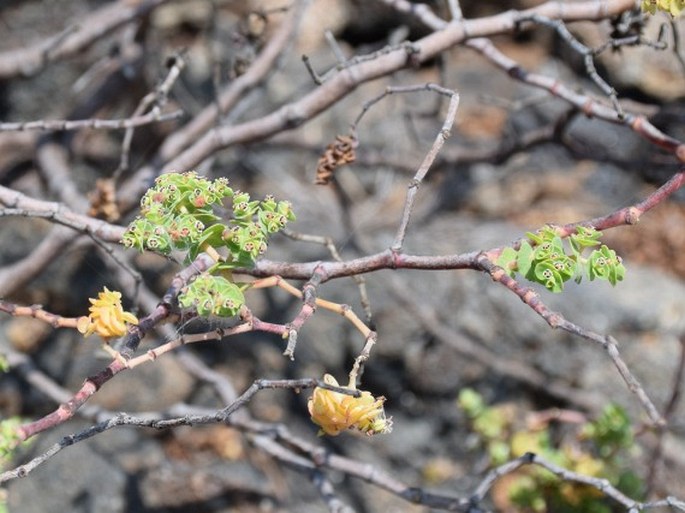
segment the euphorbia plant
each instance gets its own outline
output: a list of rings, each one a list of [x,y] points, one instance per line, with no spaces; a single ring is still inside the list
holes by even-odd
[[[231,189],[225,177],[209,180],[193,172],[164,174],[157,178],[154,186],[142,197],[140,215],[129,226],[123,237],[124,245],[141,250],[151,250],[166,255],[175,250],[185,252],[185,260],[188,264],[202,252],[208,253],[216,263],[206,272],[197,277],[179,295],[179,304],[185,308],[194,308],[200,316],[214,315],[226,317],[235,315],[244,303],[243,291],[250,285],[234,283],[230,272],[237,267],[249,267],[267,248],[268,237],[284,228],[288,222],[296,218],[288,201],[276,201],[271,195],[262,200],[252,200],[249,194]]]
[[[573,277],[578,284],[585,275],[591,280],[598,279],[609,281],[614,287],[618,281],[622,281],[625,274],[625,268],[616,252],[599,242],[603,233],[591,227],[580,226],[566,239],[562,239],[553,226],[546,226],[535,233],[527,233],[528,240],[521,241],[518,250],[508,246],[503,250],[496,263],[513,277],[518,273],[531,281],[542,284],[551,292],[562,292],[565,283]],[[591,251],[587,257],[585,254],[586,250],[595,246],[601,246]]]

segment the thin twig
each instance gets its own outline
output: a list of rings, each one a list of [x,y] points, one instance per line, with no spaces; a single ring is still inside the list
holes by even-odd
[[[560,20],[554,20],[538,15],[533,15],[528,18],[524,17],[520,18],[521,22],[529,21],[548,26],[554,29],[557,33],[569,46],[572,49],[583,57],[586,71],[591,80],[610,98],[615,109],[620,119],[625,115],[621,106],[618,101],[617,91],[606,82],[599,74],[594,63],[594,58],[597,53],[583,44],[570,32],[565,23]]]
[[[515,10],[494,16],[446,25],[436,32],[405,46],[375,56],[370,60],[357,63],[339,72],[320,86],[298,99],[284,105],[265,116],[229,126],[216,127],[204,133],[196,133],[194,142],[182,151],[175,145],[173,155],[166,154],[156,161],[163,163],[156,167],[149,166],[140,169],[133,178],[121,187],[122,207],[130,207],[143,193],[146,185],[160,172],[192,169],[210,155],[221,149],[237,144],[262,140],[286,129],[292,129],[311,119],[334,104],[362,84],[400,69],[427,61],[450,47],[462,43],[472,37],[482,37],[515,29],[516,21]],[[631,0],[607,0],[600,3],[594,1],[576,2],[572,4],[549,2],[525,11],[526,15],[539,14],[549,18],[570,21],[586,19],[603,19],[631,8],[635,3]],[[638,133],[654,141],[662,141],[669,150],[675,153],[681,142],[668,138],[642,117],[638,122],[642,128]],[[616,121],[616,113],[612,108],[592,106],[592,113]],[[635,117],[627,116],[623,123],[632,127],[637,121]],[[578,94],[583,106],[587,101],[588,97]],[[685,160],[685,144],[681,152]]]
[[[133,2],[126,0],[120,0],[108,4],[81,19],[78,23],[66,28],[56,35],[34,44],[15,49],[0,52],[0,79],[7,79],[18,75],[28,77],[36,74],[49,63],[71,56],[86,48],[121,26],[146,15],[169,0],[144,0]]]
[[[186,64],[183,52],[179,52],[174,56],[166,76],[160,85],[141,99],[133,114],[133,118],[151,116],[160,116],[161,110],[167,102],[171,89],[180,76]],[[119,166],[112,176],[113,180],[117,181],[121,174],[126,172],[129,168],[130,158],[130,149],[133,138],[135,125],[125,127],[126,131],[122,143],[121,156]],[[177,117],[181,117],[183,113],[182,111],[177,111]],[[143,114],[152,106],[154,108],[147,114]]]
[[[391,247],[392,251],[399,252],[402,247],[413,208],[415,197],[418,189],[449,135],[455,119],[459,103],[459,97],[458,93],[435,84],[428,84],[413,86],[387,87],[383,93],[364,103],[361,111],[352,124],[352,133],[356,133],[358,125],[370,108],[383,99],[390,95],[404,93],[414,93],[422,91],[431,91],[449,97],[450,101],[444,123],[430,150],[425,157],[409,186],[400,224]]]
[[[288,337],[288,344],[284,354],[292,359],[298,333],[303,324],[310,318],[317,306],[339,314],[346,318],[367,340],[374,332],[364,324],[348,305],[340,304],[319,298],[314,294],[316,287],[328,278],[325,272],[315,267],[310,276],[308,283],[303,292],[286,282],[281,277],[276,275],[256,280],[249,285],[254,289],[267,288],[277,286],[297,297],[304,300],[302,308],[296,318],[287,325],[283,333]]]
[[[488,273],[493,279],[513,292],[526,304],[545,320],[553,328],[558,328],[600,345],[607,353],[631,392],[635,394],[654,425],[659,426],[666,424],[664,419],[637,379],[630,370],[620,355],[617,342],[612,336],[602,335],[582,327],[565,319],[560,313],[552,311],[541,301],[539,296],[532,288],[522,285],[512,278],[500,267],[495,264],[483,253],[478,260],[482,270]]]
[[[105,130],[114,130],[129,129],[154,123],[168,121],[178,119],[183,115],[183,111],[179,110],[167,113],[162,113],[157,110],[155,110],[143,115],[135,113],[131,118],[115,119],[108,120],[103,119],[65,120],[42,120],[22,122],[0,122],[0,131],[27,131],[31,130],[50,131],[68,131],[84,129]]]
[[[328,250],[332,258],[338,262],[343,262],[342,258],[331,237],[329,237],[306,234],[295,232],[286,227],[280,233],[293,240],[322,245]],[[366,315],[366,322],[373,330],[373,317],[365,280],[363,276],[355,275],[351,277],[358,286],[360,298],[360,302]]]
[[[666,404],[662,415],[668,424],[676,411],[681,399],[683,383],[685,382],[685,335],[682,335],[679,340],[680,344],[680,356],[673,379],[670,397]],[[659,429],[656,434],[657,441],[649,460],[649,464],[646,481],[647,496],[655,487],[659,469],[664,455],[664,438],[669,430],[667,425],[663,429]]]

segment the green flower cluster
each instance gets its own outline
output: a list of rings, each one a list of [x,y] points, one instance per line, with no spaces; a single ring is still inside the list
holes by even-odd
[[[564,241],[553,227],[545,226],[535,234],[531,233],[526,234],[530,241],[523,241],[518,250],[508,247],[504,249],[496,263],[514,277],[517,272],[529,280],[543,285],[552,292],[562,292],[565,283],[573,277],[578,284],[586,274],[591,281],[598,279],[609,281],[613,286],[625,276],[625,268],[615,251],[604,245],[592,251],[587,259],[582,254],[587,248],[600,245],[599,239],[603,234],[592,227],[579,226],[575,234],[569,235],[567,249]]]
[[[221,177],[211,182],[193,172],[164,174],[157,178],[154,186],[142,197],[140,215],[129,226],[122,239],[125,246],[168,254],[173,250],[188,251],[186,261],[190,262],[202,251],[211,246],[216,249],[227,247],[230,254],[224,259],[235,267],[252,265],[255,259],[266,250],[268,236],[282,229],[294,216],[289,201],[277,202],[270,196],[261,201],[251,201],[249,194],[234,190],[228,186],[228,179]],[[221,210],[225,199],[232,199],[232,216],[226,225],[217,213]]]
[[[179,304],[185,308],[195,308],[199,315],[204,316],[213,315],[223,317],[229,317],[237,314],[240,308],[245,302],[242,288],[231,281],[221,276],[213,276],[206,273],[198,277],[186,287],[179,296]]]
[[[249,194],[231,189],[226,178],[211,180],[198,176],[195,172],[161,174],[141,200],[140,215],[130,223],[122,238],[123,245],[141,250],[150,250],[167,255],[173,250],[186,251],[186,263],[192,262],[200,252],[208,252],[218,262],[209,272],[200,276],[179,295],[179,303],[184,307],[195,307],[199,315],[233,316],[244,303],[241,288],[230,279],[231,270],[238,267],[249,267],[267,248],[268,237],[284,228],[288,222],[296,218],[288,201],[276,201],[271,195],[260,201],[251,199]],[[211,275],[214,273],[222,273],[229,278]]]

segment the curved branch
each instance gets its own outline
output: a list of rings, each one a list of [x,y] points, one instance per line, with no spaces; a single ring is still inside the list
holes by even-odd
[[[137,2],[132,2],[125,0],[120,0],[105,6],[85,17],[76,24],[61,33],[47,39],[26,47],[0,52],[0,80],[18,76],[29,77],[36,74],[49,63],[63,59],[82,51],[104,36],[129,22],[146,15],[169,0],[144,0]]]
[[[602,19],[635,7],[634,0],[606,0],[605,2],[589,1],[574,3],[549,2],[522,12],[510,11],[490,17],[450,23],[431,34],[407,46],[380,53],[370,60],[366,60],[345,68],[318,87],[301,98],[285,105],[263,117],[236,125],[217,127],[208,131],[193,144],[179,154],[159,164],[161,170],[150,166],[141,169],[122,189],[122,204],[124,209],[141,196],[147,186],[158,173],[192,169],[213,153],[236,144],[262,140],[284,130],[296,128],[324,111],[361,85],[409,66],[416,65],[431,59],[440,53],[471,38],[482,37],[515,30],[519,16],[541,15],[551,19],[570,21]]]

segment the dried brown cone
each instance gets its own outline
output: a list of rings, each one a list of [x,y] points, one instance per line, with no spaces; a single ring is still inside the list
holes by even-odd
[[[91,204],[88,215],[102,219],[104,219],[109,222],[115,222],[120,219],[121,215],[116,204],[116,198],[115,185],[113,179],[98,179],[96,182],[96,189],[88,196]]]
[[[358,141],[354,135],[338,135],[333,143],[329,144],[323,154],[318,161],[316,173],[315,184],[320,185],[327,185],[333,177],[335,171],[338,167],[355,161],[356,157],[355,148],[357,147]]]

